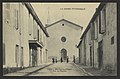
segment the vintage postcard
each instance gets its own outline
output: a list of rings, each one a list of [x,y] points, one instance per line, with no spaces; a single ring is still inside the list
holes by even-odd
[[[117,76],[117,3],[113,2],[109,3],[109,2],[104,3],[100,2],[96,2],[92,3],[92,2],[87,3],[81,2],[74,3],[70,2],[69,3],[61,2],[50,2],[52,3],[42,2],[2,2],[2,23],[3,27],[2,30],[3,42],[2,40],[3,48],[3,76]]]

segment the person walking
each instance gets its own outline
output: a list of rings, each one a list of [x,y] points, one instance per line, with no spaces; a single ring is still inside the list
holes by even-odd
[[[52,62],[54,63],[54,58],[52,58]]]
[[[73,54],[73,61],[75,64],[75,56]]]
[[[56,62],[57,64],[57,60],[56,58]]]
[[[61,59],[61,64],[63,61],[61,57]]]
[[[67,64],[69,62],[69,58],[67,56]]]

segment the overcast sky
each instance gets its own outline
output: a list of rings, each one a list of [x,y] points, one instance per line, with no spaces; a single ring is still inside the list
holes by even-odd
[[[88,24],[96,9],[99,5],[101,3],[31,3],[35,11],[43,24],[43,25],[47,24],[47,19],[49,20],[48,23],[50,23],[50,24],[61,19],[63,19],[63,18],[75,23],[80,25],[84,27],[86,27]]]

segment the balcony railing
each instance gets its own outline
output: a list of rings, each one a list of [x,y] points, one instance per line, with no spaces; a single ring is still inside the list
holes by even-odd
[[[35,44],[39,47],[43,48],[44,46],[43,42],[42,41],[40,42],[37,40],[29,40],[29,44]]]

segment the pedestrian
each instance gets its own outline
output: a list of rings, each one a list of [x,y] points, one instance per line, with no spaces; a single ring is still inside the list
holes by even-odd
[[[69,62],[69,58],[67,56],[67,64]]]
[[[56,58],[56,62],[57,64],[57,60]]]
[[[73,61],[75,64],[75,56],[73,56]]]
[[[61,57],[61,59],[61,64],[63,61]]]
[[[52,62],[54,63],[54,58],[52,58]]]

